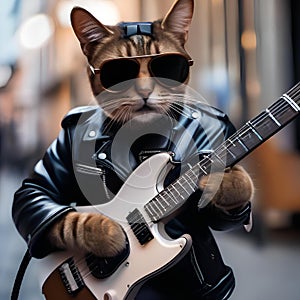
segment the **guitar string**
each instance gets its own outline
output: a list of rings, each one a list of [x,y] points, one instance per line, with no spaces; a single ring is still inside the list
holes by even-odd
[[[188,175],[191,180],[191,177],[196,175],[191,174],[189,176],[187,171],[182,177],[177,180],[177,184],[180,181],[185,180],[185,181],[188,186],[192,191],[187,193],[187,189],[182,187],[184,183],[178,185],[180,186],[175,187],[175,182],[169,185],[169,186],[159,193],[152,199],[147,203],[146,202],[145,206],[149,206],[151,208],[154,206],[150,204],[153,202],[155,206],[155,203],[160,205],[160,209],[156,212],[156,216],[153,215],[153,217],[158,217],[158,219],[160,219],[167,215],[179,205],[177,204],[185,203],[183,202],[187,199],[184,198],[182,202],[182,200],[181,194],[186,194],[190,195],[194,192],[195,192],[197,185],[195,185],[194,180],[192,180],[193,184],[193,186],[187,179],[183,177]],[[167,207],[161,203],[163,202],[157,197],[161,197],[163,201],[167,204]],[[177,195],[181,198],[177,198],[176,196]],[[181,193],[178,192],[181,191]]]
[[[300,98],[300,81],[298,84],[289,91],[286,94],[291,97],[294,101],[298,101]],[[282,105],[283,104],[283,107],[287,102],[290,107],[291,105],[285,100],[283,103],[279,100],[284,100],[284,98],[281,98],[278,100],[270,106],[274,105],[278,105],[278,104]],[[258,117],[257,119],[260,121],[261,121],[261,117],[263,117],[265,111],[263,111]],[[256,118],[252,119],[255,120],[256,120]]]
[[[75,270],[77,265],[79,270],[81,264],[82,266],[83,264],[83,268],[81,268],[80,273],[81,271],[81,276],[83,279],[88,277],[96,270],[97,266],[98,265],[94,266],[95,262],[88,263],[87,264],[86,259],[91,257],[94,255],[92,254],[88,254],[78,260],[74,260],[70,266],[71,267]],[[138,244],[138,240],[134,240],[134,244]],[[124,227],[129,227],[127,228],[131,229],[130,225],[128,225]],[[165,189],[163,192],[166,193]],[[207,161],[208,163],[208,158]],[[190,176],[193,174],[189,175]],[[168,195],[170,194],[165,194]],[[150,223],[152,222],[147,222]],[[195,176],[194,174],[193,176]]]
[[[174,196],[173,192],[177,193],[177,189],[180,189],[183,193],[187,187],[192,189],[191,193],[195,191],[195,186],[191,186],[188,179],[187,181],[185,177],[182,177],[181,182],[178,181],[179,185],[180,186],[176,188],[174,184],[172,184],[166,189],[171,193],[166,193],[167,191],[163,191],[166,195],[165,197],[163,193],[159,193],[165,203],[167,198],[174,202],[176,207],[177,202]],[[270,108],[273,114],[278,114],[286,110],[286,106],[290,107],[291,105],[286,101],[283,102],[279,100],[285,100],[281,98],[276,102]],[[253,132],[252,128],[248,126],[241,127],[245,131],[239,130],[232,136],[230,138],[233,143],[236,142],[241,141],[241,137],[250,130]],[[271,116],[264,110],[259,116],[250,121],[252,126],[257,126],[261,122],[265,120]],[[300,94],[299,84],[287,92],[293,99]],[[157,208],[164,210],[165,206],[159,201],[158,197],[154,197],[151,201],[148,202],[149,206],[155,210],[151,204],[152,201],[155,206],[158,202],[161,206]],[[223,153],[225,149],[218,147],[215,152],[219,151],[219,155],[221,160],[225,159],[227,156],[227,151]],[[190,173],[194,173],[194,168],[192,168],[183,175],[187,176],[190,180],[193,177],[199,178]],[[205,161],[201,161],[201,167],[207,162],[210,164],[209,158]],[[228,150],[225,144],[221,145]],[[181,185],[185,186],[184,188],[180,188]],[[159,213],[158,216],[160,215],[163,216],[163,214]],[[194,185],[194,180],[192,180],[193,184]],[[169,201],[169,207],[171,205]],[[184,180],[187,182],[182,182]],[[179,201],[180,204],[180,198]]]
[[[296,90],[296,94],[298,90],[299,91],[298,89],[300,88],[300,82],[299,82],[289,90],[285,93],[287,94],[291,94],[295,92]]]
[[[82,275],[81,275],[83,279],[88,277],[92,275],[93,275],[93,273],[98,267],[99,266],[95,265],[95,262],[87,263],[86,260],[86,256],[90,258],[91,256],[92,258],[93,254],[88,254],[80,260],[82,265],[83,265],[82,271]],[[138,240],[139,239],[134,239],[129,242],[131,242],[130,247],[141,246],[141,245]],[[128,227],[130,227],[129,225]]]
[[[296,94],[300,92],[300,82],[297,83],[299,84],[297,84],[289,90],[286,94],[291,94],[291,96],[293,96],[298,95]],[[300,99],[295,100],[297,101]]]
[[[94,262],[88,263],[85,261],[95,255],[91,253],[89,253],[80,258],[72,263],[72,267],[73,267],[75,271],[75,267],[78,266],[83,265],[82,272],[89,271],[82,275],[81,274],[82,278],[85,278],[91,274],[96,270],[97,266],[93,267],[95,268],[90,268],[93,266]],[[140,245],[140,244],[137,238],[132,240],[131,242],[132,246]],[[129,223],[128,225],[124,226],[123,227],[126,232],[126,229],[132,230],[132,228]],[[135,235],[137,235],[142,232],[143,229],[136,231]],[[152,221],[148,221],[147,224],[150,225],[150,223],[154,223]],[[136,221],[142,221],[142,219]]]
[[[82,274],[82,278],[86,278],[92,274],[93,272],[97,267],[96,265],[93,269],[93,266],[94,263],[92,261],[89,265],[85,260],[86,260],[86,256],[79,261],[73,263],[75,264],[79,264],[84,263],[84,265],[85,267],[81,269]],[[196,175],[192,173],[189,172],[190,170],[188,171],[187,171],[185,175],[186,175],[190,178],[191,177],[196,177]],[[209,158],[205,158],[204,161],[205,159],[207,163],[210,163]],[[134,240],[134,244],[138,244],[138,240]],[[167,195],[166,190],[162,191]],[[92,255],[91,253],[90,255],[86,255],[89,257],[93,256]],[[129,225],[125,227],[127,227],[131,229],[130,225]],[[194,190],[194,186],[192,190],[193,192]],[[153,222],[147,222],[148,224]],[[161,194],[160,194],[161,196],[163,195]]]
[[[279,100],[273,104],[274,106],[272,109],[272,113],[276,114],[280,112],[285,108],[286,104],[288,104],[290,108],[291,106],[287,101],[283,102],[283,103]],[[254,128],[259,124],[259,122],[263,121],[269,118],[269,116],[266,111],[263,111],[258,117],[251,120],[250,121]],[[241,136],[243,136],[246,132],[246,131],[250,129],[251,131],[251,127],[246,127],[246,130],[241,130],[247,125],[244,125],[244,126],[229,138],[233,142],[237,142],[239,141]],[[223,151],[224,152],[225,152],[222,157],[219,158],[223,159],[227,156],[227,152],[226,141],[224,141],[221,145],[216,148],[212,154],[218,151],[222,151],[218,153],[218,157],[220,153],[221,156]],[[292,90],[293,90],[290,96],[296,100],[294,101],[298,101],[300,98],[300,83],[298,83],[297,88],[297,89],[293,88]],[[221,146],[225,147],[225,149],[223,148],[222,150]]]
[[[271,109],[272,107],[272,110],[275,108],[274,114],[275,113],[277,113],[278,114],[283,112],[286,111],[285,106],[287,106],[295,112],[296,112],[295,110],[290,103],[283,98],[280,99],[284,100],[284,102],[282,106],[280,107],[275,107],[276,106],[275,105],[270,106]],[[295,97],[294,96],[294,100],[297,101]],[[273,107],[271,106],[275,106]]]
[[[71,262],[73,263],[69,263],[70,268],[74,270],[75,271],[78,269],[80,272],[81,278],[83,279],[87,278],[92,275],[93,275],[93,272],[99,267],[95,263],[96,257],[94,261],[88,263],[87,260],[88,259],[94,256],[96,256],[91,253],[90,253],[76,259],[74,257],[74,261]],[[140,244],[137,239],[133,239],[130,246],[133,247]],[[104,258],[99,258],[102,259],[106,259]],[[130,224],[129,226],[126,227],[130,227]]]
[[[278,115],[286,110],[287,107],[291,108],[291,104],[286,101],[280,101],[284,98],[281,98],[273,104],[269,108],[272,114]],[[233,143],[241,141],[241,137],[251,130],[251,133],[255,131],[249,126],[244,125],[241,129],[244,130],[238,130],[235,134],[230,137],[230,139]],[[270,116],[265,109],[258,117],[257,117],[249,121],[252,126],[257,126],[261,122],[271,117]],[[291,91],[287,93],[296,101],[300,100],[299,94],[300,96],[300,82],[295,88],[291,89]],[[220,158],[222,160],[227,157],[228,150],[225,144],[226,140],[222,145],[226,149],[219,147],[211,154],[216,154],[217,151],[222,151],[217,154]],[[189,178],[196,177],[196,181],[198,179],[194,172],[194,168],[189,169],[183,176],[188,176]],[[211,163],[207,159],[198,163],[197,165],[202,165],[207,162]],[[178,191],[174,187],[174,182],[168,189],[170,192],[173,187],[173,190]],[[170,195],[169,198],[173,198]],[[246,144],[246,148],[248,148]],[[226,151],[225,153],[222,152]]]
[[[93,263],[88,264],[85,260],[93,255],[91,254],[85,256],[76,262],[72,263],[71,268],[72,266],[75,270],[75,266],[83,262],[89,271],[86,273],[81,275],[83,279],[86,278],[92,274],[95,269],[91,269],[90,267]],[[286,102],[280,103],[280,99],[274,103],[274,107],[272,107],[272,114],[276,114],[280,113],[285,110]],[[253,119],[251,123],[254,127],[262,121],[270,117],[265,110],[257,118]],[[174,195],[171,191],[174,191],[179,194],[178,189],[182,191],[186,192],[184,188],[180,188],[180,184],[176,189],[172,184],[171,187],[166,189],[171,192],[172,198],[169,193],[167,194],[170,199],[174,201]],[[290,91],[286,93],[297,101],[300,99],[300,97],[296,99],[300,94],[300,89],[295,89],[295,88]],[[234,135],[229,138],[234,142],[240,141],[240,136],[246,133],[239,130]],[[198,179],[194,172],[194,168],[192,167],[183,175],[186,176],[190,179],[194,177]],[[218,155],[222,159],[227,156],[227,152],[222,156],[222,152],[226,150],[223,148],[222,150],[220,146],[214,151],[221,150]],[[204,158],[206,159],[201,160],[197,165],[201,163],[202,167],[205,163],[212,163],[209,158]],[[192,193],[194,191],[194,187],[191,187],[185,177],[182,177],[186,182],[192,189]],[[165,197],[160,193],[158,194],[164,199],[162,200],[166,201]],[[129,223],[125,228],[132,229]],[[160,203],[157,198],[158,195],[153,198]],[[133,240],[135,244],[138,244],[138,241]],[[250,128],[246,128],[247,132]],[[223,147],[227,147],[222,143]],[[151,222],[147,222],[148,226]],[[297,86],[298,87],[300,86],[300,82]],[[83,267],[82,272],[85,271]],[[291,105],[288,103],[289,107]],[[161,207],[164,208],[164,206]],[[97,268],[97,266],[94,267]]]
[[[179,186],[175,187],[174,183],[172,184],[146,204],[155,211],[151,202],[155,205],[159,202],[161,210],[165,210],[165,206],[161,202],[158,197],[160,195],[165,203],[167,198],[175,203],[175,207],[178,203],[175,198],[173,193],[174,191],[176,195],[179,188],[183,193],[186,187],[193,189],[191,193],[195,191],[195,187],[190,185],[189,181],[184,177],[180,179],[181,181],[185,180],[186,182],[175,181],[175,183],[180,183]],[[283,102],[279,100],[285,100],[281,98],[276,102],[274,104],[272,108],[272,114],[278,114],[286,110],[286,106],[290,107],[291,105],[285,101]],[[248,126],[244,127],[241,127],[245,129],[245,131],[238,130],[235,135],[231,136],[231,141],[235,142],[241,141],[241,137],[250,130],[253,132],[252,128]],[[254,127],[258,125],[260,121],[261,122],[265,120],[271,116],[264,110],[258,117],[250,121]],[[299,95],[300,89],[297,89],[300,85],[299,83],[295,88],[291,89],[287,94],[291,94],[290,96],[294,98]],[[198,177],[194,176],[194,168],[192,168],[183,175],[187,176],[190,180],[193,177]],[[222,160],[227,157],[227,152],[223,154],[224,149],[219,148],[215,149],[219,151]],[[206,161],[201,161],[202,165],[207,162],[210,164],[208,160]],[[184,188],[180,188],[181,184],[185,186]],[[159,215],[163,216],[163,213],[158,213],[158,217]],[[165,193],[167,197],[162,194]],[[192,181],[194,185],[194,180],[192,180]],[[169,207],[171,205],[169,201]],[[169,191],[169,193],[166,192]],[[179,201],[180,204],[180,198]]]

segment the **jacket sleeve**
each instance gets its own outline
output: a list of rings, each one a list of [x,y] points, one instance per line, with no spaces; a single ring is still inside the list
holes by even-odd
[[[12,217],[18,231],[27,243],[30,252],[33,257],[41,258],[53,251],[46,238],[46,232],[50,225],[67,212],[75,210],[71,204],[80,194],[73,171],[71,152],[72,148],[68,130],[63,129],[60,133],[58,137],[47,150],[43,158],[36,165],[31,176],[24,180],[20,188],[15,192],[12,210]]]
[[[199,210],[199,217],[210,227],[215,230],[228,230],[238,228],[244,225],[249,225],[251,221],[251,204],[249,201],[244,207],[236,209],[230,211],[226,211],[210,203],[206,207]]]

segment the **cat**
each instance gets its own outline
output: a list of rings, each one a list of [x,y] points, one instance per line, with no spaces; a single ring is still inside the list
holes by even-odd
[[[184,47],[187,40],[187,36],[193,13],[193,1],[179,1],[167,15],[163,20],[153,22],[153,37],[148,35],[134,35],[128,38],[123,38],[123,32],[120,26],[105,26],[82,9],[78,8],[73,9],[71,16],[73,28],[76,35],[80,42],[82,50],[91,66],[98,67],[104,62],[112,58],[145,55],[151,55],[161,53],[180,53],[190,60],[190,58]],[[107,93],[103,93],[104,89],[100,81],[100,77],[95,75],[89,69],[89,78],[93,93],[100,105],[114,121],[119,121],[123,123],[137,116],[143,116],[139,119],[148,121],[149,111],[160,113],[170,112],[171,108],[175,109],[170,100],[170,90],[158,84],[151,77],[147,65],[149,59],[140,59],[140,70],[137,78],[133,83],[131,88],[126,90],[126,94],[118,95],[114,101],[114,94]],[[111,97],[111,101],[107,101],[107,97]],[[189,81],[187,77],[183,83]]]
[[[73,29],[80,43],[82,51],[89,63],[88,74],[93,94],[98,102],[112,122],[123,123],[136,118],[148,124],[155,121],[156,115],[179,113],[184,103],[178,100],[174,105],[174,99],[181,99],[184,92],[184,85],[189,81],[189,72],[180,78],[181,84],[174,86],[162,83],[151,76],[148,66],[152,56],[137,59],[139,63],[139,69],[134,79],[125,88],[127,93],[118,94],[111,85],[114,82],[105,82],[106,78],[102,78],[96,73],[99,67],[106,68],[102,63],[116,58],[141,56],[168,53],[180,53],[179,60],[183,59],[183,63],[190,64],[191,60],[184,47],[187,40],[193,13],[193,0],[180,0],[175,2],[171,9],[164,18],[153,23],[153,32],[152,37],[146,34],[134,35],[124,38],[124,33],[120,24],[116,26],[105,26],[84,9],[76,7],[72,10],[71,21]],[[125,246],[125,235],[121,227],[114,221],[103,215],[97,214],[70,212],[53,225],[49,233],[49,240],[56,247],[62,249],[78,249],[100,256],[108,257],[117,255]],[[254,189],[251,178],[241,166],[235,166],[223,174],[215,174],[210,177],[204,177],[200,179],[199,186],[202,190],[207,186],[205,197],[210,198],[218,206],[224,209],[233,209],[242,205],[253,197]],[[219,189],[216,193],[213,179],[225,175]],[[122,85],[119,78],[114,81]],[[109,75],[111,70],[106,70]]]

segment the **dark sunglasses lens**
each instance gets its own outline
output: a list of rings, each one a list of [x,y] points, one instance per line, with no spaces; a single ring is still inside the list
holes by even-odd
[[[169,86],[177,86],[184,82],[187,78],[189,73],[189,65],[188,60],[184,57],[180,55],[174,54],[167,55],[161,56],[154,58],[151,62],[151,69],[153,76],[158,77],[160,81],[165,81],[164,83]]]
[[[117,60],[112,60],[105,62],[101,68],[100,75],[100,79],[103,86],[106,89],[114,91],[121,91],[126,89],[130,87],[131,83],[127,81],[137,77],[139,70],[139,65],[136,61],[127,59],[115,59]]]

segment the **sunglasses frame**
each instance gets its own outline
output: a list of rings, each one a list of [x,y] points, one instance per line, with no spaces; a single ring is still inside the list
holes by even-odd
[[[179,52],[168,52],[164,53],[152,54],[133,56],[129,56],[119,57],[108,59],[102,62],[101,66],[98,68],[93,67],[90,63],[88,65],[92,73],[95,75],[100,73],[103,65],[108,62],[120,59],[120,60],[124,59],[133,60],[137,61],[137,59],[161,57],[171,55],[178,55],[186,59],[188,64],[188,66],[192,66],[194,62],[190,57]],[[109,88],[106,88],[103,86],[104,89],[109,92],[114,93],[118,93],[128,89],[129,88],[125,88],[121,90],[116,91]],[[152,60],[151,59],[148,63],[148,69],[151,75],[153,75],[152,72],[151,68],[149,64],[150,64]],[[163,85],[167,85],[165,84],[159,80],[158,81],[158,82]],[[158,78],[155,76],[151,76],[151,78]],[[100,82],[101,80],[99,76]]]

